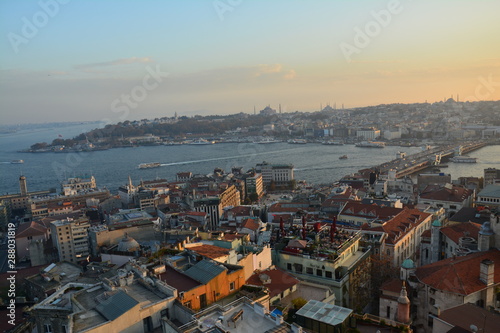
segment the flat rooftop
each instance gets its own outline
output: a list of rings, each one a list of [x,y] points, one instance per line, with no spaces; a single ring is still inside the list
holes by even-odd
[[[267,313],[259,312],[261,304],[251,304],[248,299],[240,299],[223,307],[217,305],[209,308],[196,314],[197,332],[218,332],[223,331],[229,333],[256,332],[262,333],[266,332],[291,332],[291,328],[285,323],[279,323]],[[234,323],[232,320],[233,316],[242,311],[242,313]],[[185,325],[192,324],[192,322]]]

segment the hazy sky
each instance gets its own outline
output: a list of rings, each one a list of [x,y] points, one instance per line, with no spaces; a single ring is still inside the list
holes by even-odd
[[[350,107],[388,103],[435,102],[459,93],[461,100],[500,100],[500,1],[421,0],[379,1],[267,1],[249,0],[109,1],[45,0],[35,1],[1,0],[0,5],[0,123],[96,120],[116,122],[121,120],[183,115],[253,112],[254,104],[258,110],[269,104],[276,108],[280,102],[284,111],[312,111],[327,103]]]

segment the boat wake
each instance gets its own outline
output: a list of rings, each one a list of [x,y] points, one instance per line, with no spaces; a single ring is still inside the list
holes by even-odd
[[[162,163],[161,166],[163,167],[182,165],[193,164],[207,162],[223,160],[228,160],[241,158],[268,154],[272,154],[276,153],[283,152],[283,150],[278,150],[274,151],[271,151],[246,154],[237,155],[233,156],[223,157],[214,158],[199,160],[186,161],[167,163]],[[294,150],[292,149],[286,149],[289,150]]]

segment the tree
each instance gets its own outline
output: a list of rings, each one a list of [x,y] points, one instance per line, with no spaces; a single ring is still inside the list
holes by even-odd
[[[301,297],[297,297],[299,298],[296,298],[291,301],[293,305],[295,310],[298,310],[304,306],[308,301],[305,299]]]
[[[259,198],[257,193],[253,192],[255,193],[250,193],[248,197],[252,203],[258,201]]]

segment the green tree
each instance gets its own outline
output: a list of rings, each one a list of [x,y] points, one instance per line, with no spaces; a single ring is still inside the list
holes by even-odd
[[[291,301],[294,307],[294,309],[298,310],[304,306],[308,301],[305,299],[301,297],[297,298],[296,298]]]

